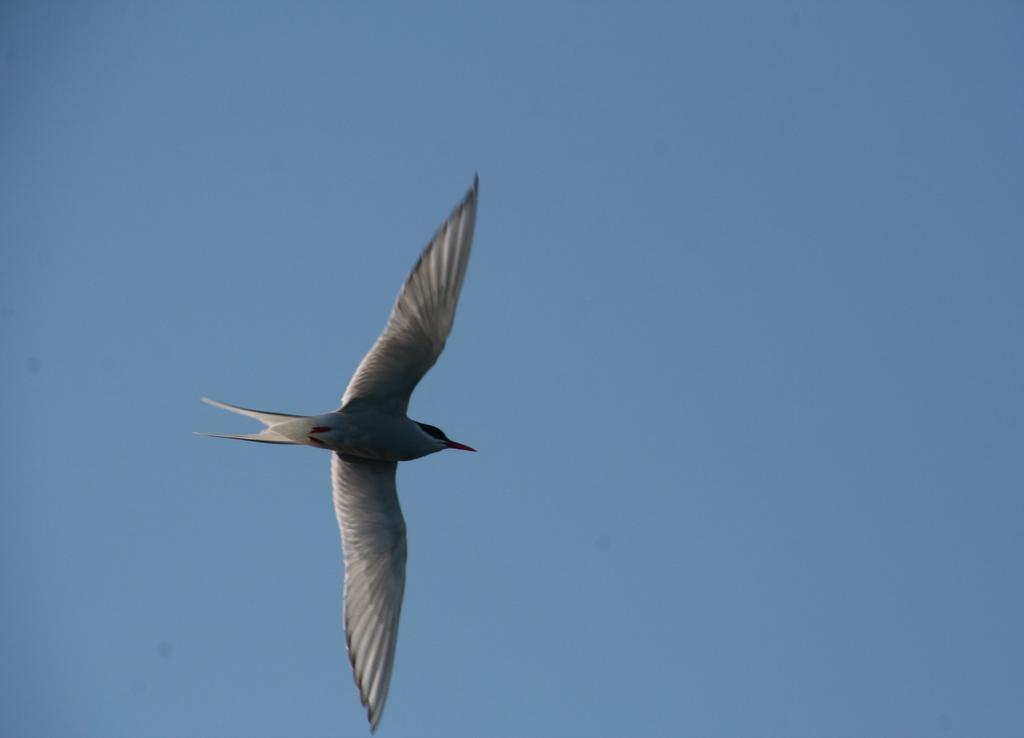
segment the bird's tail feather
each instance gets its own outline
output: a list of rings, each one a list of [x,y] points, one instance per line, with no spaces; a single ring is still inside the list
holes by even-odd
[[[304,416],[258,411],[216,401],[206,397],[200,399],[206,403],[222,409],[254,419],[265,425],[264,429],[257,433],[247,434],[232,434],[198,433],[204,436],[280,444],[303,444],[304,440],[299,440],[283,433],[276,427],[288,424],[294,425],[294,421]]]

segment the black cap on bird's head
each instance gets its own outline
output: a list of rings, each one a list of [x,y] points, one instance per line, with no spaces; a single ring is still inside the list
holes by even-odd
[[[435,426],[423,423],[417,422],[417,425],[426,433],[442,442],[446,448],[470,451],[475,451],[477,450],[467,445],[456,442],[448,438],[444,432]]]

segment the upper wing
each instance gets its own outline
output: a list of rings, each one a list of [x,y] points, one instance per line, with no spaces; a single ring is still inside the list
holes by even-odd
[[[404,414],[413,389],[441,354],[450,331],[468,262],[474,230],[478,195],[478,178],[474,178],[474,185],[427,245],[400,292],[385,329],[359,365],[342,398],[342,407],[356,401],[368,400],[383,408]]]
[[[333,498],[342,538],[345,563],[344,614],[347,649],[362,703],[366,708],[372,731],[376,729],[387,697],[396,648],[400,613],[404,590],[407,548],[405,524],[398,501],[395,477],[397,463],[362,459],[334,453],[332,457]]]

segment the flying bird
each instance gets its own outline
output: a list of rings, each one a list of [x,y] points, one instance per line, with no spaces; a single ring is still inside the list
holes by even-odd
[[[411,392],[440,356],[451,330],[473,240],[479,185],[476,176],[470,190],[428,243],[400,291],[385,328],[353,374],[336,410],[322,415],[306,416],[257,411],[204,398],[203,402],[259,421],[265,426],[258,434],[203,434],[217,437],[278,444],[306,445],[330,451],[333,498],[344,554],[344,625],[349,658],[362,703],[366,707],[371,733],[377,729],[387,698],[396,649],[407,553],[406,530],[396,488],[396,462],[416,459],[445,449],[476,450],[453,440],[435,426],[415,421],[406,416]]]

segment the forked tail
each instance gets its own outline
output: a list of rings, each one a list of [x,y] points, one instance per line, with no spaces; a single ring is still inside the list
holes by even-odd
[[[258,411],[216,401],[202,396],[201,401],[219,408],[238,414],[243,415],[263,423],[266,427],[258,433],[246,434],[231,434],[197,433],[204,436],[280,444],[305,444],[305,436],[301,428],[304,424],[305,416]]]

